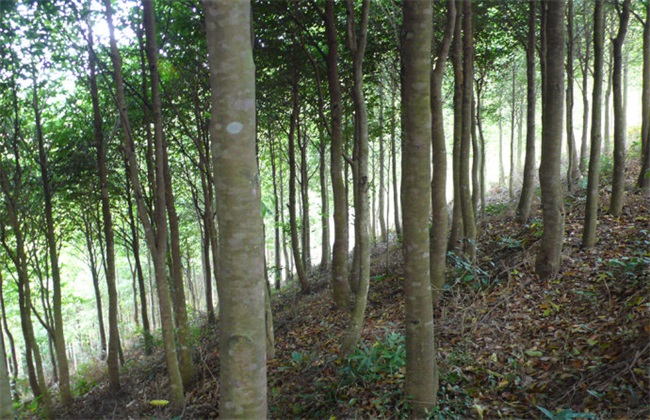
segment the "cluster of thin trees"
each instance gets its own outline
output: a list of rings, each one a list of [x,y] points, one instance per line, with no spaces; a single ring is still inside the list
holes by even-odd
[[[354,351],[362,330],[370,281],[370,252],[378,221],[381,240],[387,239],[390,198],[396,233],[402,236],[405,267],[406,325],[406,394],[413,399],[414,414],[422,415],[436,404],[437,383],[432,304],[444,291],[446,252],[452,251],[471,261],[476,257],[477,219],[485,209],[486,142],[482,127],[483,101],[499,54],[486,52],[485,45],[522,45],[526,59],[526,132],[523,183],[516,207],[519,223],[527,223],[531,215],[538,166],[544,232],[534,268],[542,280],[558,275],[564,233],[563,178],[571,192],[582,175],[588,177],[583,246],[595,246],[599,196],[604,80],[611,80],[614,112],[613,179],[609,213],[620,216],[625,200],[626,135],[623,50],[631,18],[643,24],[643,67],[640,192],[650,197],[650,0],[641,8],[628,0],[579,2],[585,23],[581,28],[586,53],[582,54],[584,120],[592,122],[588,141],[585,121],[580,148],[576,145],[573,126],[574,50],[578,47],[573,0],[480,3],[467,0],[405,0],[401,8],[384,1],[263,2],[208,0],[181,11],[144,0],[127,15],[116,15],[111,0],[32,6],[10,5],[0,25],[2,89],[0,178],[2,269],[15,283],[28,385],[48,416],[51,404],[41,349],[35,335],[33,315],[47,332],[62,404],[72,402],[62,299],[61,243],[80,231],[89,259],[111,391],[120,390],[120,343],[117,263],[122,247],[132,260],[134,311],[140,314],[145,352],[153,351],[150,313],[157,304],[172,405],[179,412],[184,404],[184,392],[197,380],[190,347],[187,289],[196,303],[189,251],[183,244],[183,212],[190,208],[198,222],[203,284],[202,308],[213,323],[218,313],[221,345],[221,416],[266,417],[266,360],[273,357],[273,326],[267,265],[273,265],[274,285],[280,289],[282,265],[289,266],[304,294],[310,292],[310,154],[316,149],[321,201],[321,269],[329,268],[332,299],[338,310],[351,316],[339,350],[342,358]],[[0,418],[11,410],[10,377],[17,378],[19,365],[0,287],[3,330],[0,351]],[[78,77],[75,115],[57,119],[55,87],[40,75],[55,63]],[[604,76],[606,8],[615,21],[611,79]],[[536,79],[541,74],[541,162],[536,151]],[[266,261],[265,212],[272,206],[273,263]],[[108,337],[104,337],[99,274],[104,275],[108,298]],[[141,238],[152,263],[150,292],[158,296],[149,300],[140,246]],[[119,42],[124,19],[133,23],[136,46]],[[485,22],[488,9],[505,17],[501,35]],[[106,23],[108,42],[102,45],[94,32],[98,19]],[[451,157],[454,197],[447,197],[448,153]],[[451,101],[452,134],[445,135],[445,105]],[[288,185],[288,223],[284,223],[284,185]],[[567,176],[562,175],[562,144],[566,141]],[[161,36],[156,14],[169,17]],[[587,95],[588,74],[593,74],[591,107]],[[330,250],[330,190],[333,221],[333,245]],[[504,28],[511,30],[513,43],[504,42]],[[32,296],[33,277],[39,280],[38,296]],[[401,133],[401,169],[396,157]],[[218,311],[213,300],[213,281],[218,294]],[[383,132],[389,133],[390,145],[384,145]],[[272,176],[261,180],[260,168]],[[350,236],[355,242],[350,259]]]

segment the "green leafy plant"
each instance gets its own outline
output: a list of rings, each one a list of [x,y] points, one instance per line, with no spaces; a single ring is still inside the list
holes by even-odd
[[[552,412],[547,409],[540,406],[536,406],[546,417],[552,420],[568,420],[581,418],[584,419],[596,419],[596,414],[592,413],[585,413],[575,412],[571,409],[561,410],[557,412]]]
[[[500,214],[507,210],[509,206],[505,203],[495,203],[493,204],[488,204],[485,209],[486,214],[491,215],[495,215]]]
[[[495,282],[490,277],[489,273],[461,256],[449,251],[447,254],[447,259],[450,265],[454,266],[454,276],[457,282],[470,287],[475,291],[483,290],[491,286]]]

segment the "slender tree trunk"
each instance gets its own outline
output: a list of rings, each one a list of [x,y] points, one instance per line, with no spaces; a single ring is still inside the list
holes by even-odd
[[[379,145],[379,172],[378,203],[379,224],[380,230],[380,241],[386,243],[388,238],[387,233],[386,219],[384,218],[385,210],[385,144],[383,135],[384,131],[384,123],[383,84],[379,83],[379,130],[381,134],[378,139]]]
[[[35,120],[36,135],[39,155],[38,162],[40,169],[42,182],[45,218],[45,233],[51,266],[53,297],[54,333],[54,343],[56,350],[61,401],[65,405],[71,404],[72,400],[69,371],[66,349],[61,302],[61,281],[53,213],[51,183],[42,129],[40,108],[38,99],[36,75],[34,75],[33,98],[33,105]]]
[[[508,182],[509,188],[509,196],[510,200],[514,200],[514,188],[515,162],[515,122],[516,108],[515,104],[516,100],[516,62],[513,60],[512,71],[512,78],[511,101],[511,113],[510,136],[510,157],[509,178]]]
[[[404,211],[404,267],[406,306],[406,370],[404,395],[412,397],[414,417],[423,417],[437,404],[438,376],[435,354],[431,286],[429,271],[430,263],[430,248],[427,227],[429,222],[431,185],[430,150],[432,141],[431,90],[421,88],[431,83],[431,52],[432,28],[431,1],[407,0],[404,4],[404,19],[403,66],[404,70],[403,113],[405,131],[402,166],[402,207]]]
[[[499,111],[498,119],[499,145],[499,185],[502,186],[505,184],[505,174],[503,158],[503,117]]]
[[[279,291],[281,284],[281,253],[282,251],[281,246],[280,227],[281,229],[280,215],[281,209],[279,201],[278,190],[276,174],[277,172],[276,163],[275,140],[271,137],[270,128],[269,131],[270,155],[271,160],[274,204],[274,237],[275,253],[274,285],[275,289]]]
[[[116,89],[116,96],[124,138],[124,147],[129,163],[129,177],[133,188],[140,219],[143,225],[148,246],[153,260],[159,304],[160,318],[164,341],[166,365],[170,382],[171,400],[174,411],[180,412],[184,405],[183,385],[177,358],[169,286],[166,275],[165,257],[167,248],[168,233],[167,229],[164,170],[164,149],[161,115],[155,111],[161,107],[154,107],[155,172],[155,185],[154,196],[155,203],[154,224],[149,218],[149,214],[146,207],[138,175],[134,141],[131,135],[131,125],[128,117],[122,72],[121,56],[119,52],[115,38],[110,0],[105,0],[106,15],[110,36],[111,57],[113,64]],[[151,43],[151,37],[147,36],[147,50],[155,48]],[[143,2],[145,10],[153,5]],[[145,27],[148,24],[145,11]]]
[[[620,216],[623,208],[625,188],[626,133],[625,130],[626,123],[625,122],[626,118],[624,106],[624,95],[622,83],[623,69],[623,48],[630,16],[630,0],[623,0],[622,10],[619,13],[619,29],[617,35],[613,40],[613,74],[612,74],[614,110],[614,162],[612,188],[611,198],[609,212],[614,216]]]
[[[0,335],[2,335],[2,328],[4,328],[4,333],[7,337],[9,342],[9,348],[11,352],[10,356],[6,356],[9,363],[9,370],[12,377],[10,381],[12,383],[13,387],[11,394],[14,400],[19,400],[17,393],[16,383],[18,372],[18,364],[16,354],[15,340],[9,328],[7,321],[6,311],[3,288],[3,278],[0,270],[0,317],[2,320],[0,328]]]
[[[535,64],[536,32],[536,0],[529,0],[528,31],[528,37],[526,47],[527,98],[526,123],[526,151],[524,167],[522,188],[516,212],[518,221],[523,224],[527,222],[530,214],[535,183],[536,146],[535,145],[535,114],[536,104],[535,77],[536,73]]]
[[[6,362],[7,361],[4,339],[0,329],[0,418],[7,419],[14,419],[13,404],[11,397],[12,396],[9,377],[9,373]]]
[[[334,221],[334,242],[332,252],[332,277],[331,282],[334,302],[338,309],[342,309],[347,307],[350,295],[350,291],[348,279],[348,256],[349,250],[347,206],[347,199],[343,176],[343,142],[342,119],[342,97],[338,71],[338,45],[335,22],[334,0],[325,0],[325,19],[328,53],[326,58],[328,82],[330,97],[331,136],[330,167],[332,186]]]
[[[311,247],[310,232],[311,228],[310,224],[309,188],[309,177],[307,165],[308,155],[308,146],[307,133],[303,129],[299,114],[297,128],[297,137],[300,154],[300,193],[302,212],[301,237],[302,243],[302,261],[304,269],[307,273],[311,271]]]
[[[461,239],[464,234],[460,175],[461,167],[461,154],[462,110],[463,86],[464,88],[463,77],[464,77],[462,59],[463,46],[462,37],[462,4],[457,0],[457,11],[453,40],[451,47],[451,54],[454,76],[453,113],[454,117],[453,128],[453,142],[452,161],[453,183],[453,198],[452,221],[449,235],[448,248],[453,251],[458,251]]]
[[[582,242],[583,247],[589,249],[595,245],[599,195],[600,161],[602,136],[601,132],[602,104],[602,92],[604,44],[604,7],[603,0],[595,0],[594,23],[594,80],[592,106],[591,147],[591,151],[589,161],[589,169],[587,191],[587,197]]]
[[[460,151],[461,155],[460,168],[460,180],[463,226],[464,230],[463,251],[470,260],[474,260],[476,249],[476,232],[475,217],[472,205],[470,191],[470,171],[469,162],[471,134],[472,109],[474,74],[474,44],[472,6],[471,1],[464,0],[463,7],[463,72],[462,125]]]
[[[120,387],[118,364],[119,341],[118,318],[118,300],[116,284],[116,275],[113,226],[108,189],[105,143],[102,125],[102,118],[100,112],[95,70],[96,60],[92,50],[92,30],[89,25],[90,75],[91,96],[93,105],[93,115],[94,137],[97,154],[97,162],[102,210],[103,232],[106,243],[106,278],[109,302],[109,341],[108,352],[109,382],[112,390],[117,391]]]
[[[539,177],[542,194],[542,214],[544,226],[544,231],[540,249],[537,255],[535,266],[536,273],[543,279],[553,278],[557,275],[560,265],[560,257],[564,235],[564,214],[561,177],[561,149],[563,124],[565,39],[565,28],[564,21],[566,4],[564,0],[547,0],[542,3],[545,15],[542,35],[546,46],[544,50],[545,54],[542,59],[545,60],[542,88],[543,101],[542,118],[542,151]]]
[[[330,235],[329,218],[329,197],[328,188],[327,165],[327,156],[326,143],[321,134],[319,142],[319,154],[320,158],[319,167],[320,191],[321,201],[321,229],[322,233],[321,240],[321,258],[320,269],[324,270],[329,267],[331,260]]]
[[[583,38],[585,43],[585,52],[581,56],[582,86],[583,114],[583,125],[581,141],[579,168],[581,174],[586,173],[588,161],[588,139],[589,113],[590,109],[589,104],[588,86],[589,74],[589,63],[591,59],[591,48],[590,37],[585,35]],[[583,2],[583,27],[586,34],[588,31],[589,26],[587,21],[588,9],[588,2]]]
[[[477,217],[478,213],[478,207],[480,196],[480,160],[481,152],[478,139],[476,116],[476,97],[473,95],[471,99],[471,106],[470,110],[471,116],[470,132],[471,138],[472,158],[471,177],[472,183],[471,202],[474,215]]]
[[[390,124],[391,138],[391,160],[393,193],[394,213],[394,223],[397,237],[402,237],[402,232],[400,214],[397,169],[397,151],[396,144],[397,140],[396,129],[396,112],[393,112]],[[396,110],[395,101],[395,89],[391,89],[391,109]]]
[[[610,125],[610,100],[612,89],[613,72],[612,57],[612,50],[608,48],[609,51],[607,65],[607,87],[605,93],[605,97],[603,105],[604,123],[603,149],[602,153],[606,156],[611,156],[612,146],[611,148]]]
[[[481,206],[480,210],[481,217],[485,217],[485,212],[486,204],[485,200],[486,184],[486,172],[485,161],[486,150],[485,152],[486,145],[484,133],[482,126],[482,92],[484,80],[481,80],[480,85],[477,86],[477,90],[476,119],[480,144],[480,156],[479,165],[480,169],[479,178],[479,187],[480,191],[479,193]]]
[[[264,259],[259,172],[256,159],[255,130],[255,87],[252,48],[251,6],[249,1],[233,2],[226,0],[204,1],[205,8],[212,97],[212,123],[210,127],[213,151],[213,162],[217,202],[217,214],[220,231],[221,275],[219,287],[221,338],[221,397],[219,407],[221,417],[265,418],[267,414],[266,343],[264,299]],[[244,107],[232,106],[238,103],[249,104]]]
[[[646,18],[643,27],[643,67],[642,104],[642,113],[641,164],[642,168],[637,181],[638,186],[646,196],[650,196],[650,2],[646,2]]]
[[[299,245],[300,243],[298,235],[296,204],[296,177],[295,140],[298,122],[299,107],[298,102],[298,74],[295,65],[292,68],[292,100],[293,110],[291,116],[291,124],[289,136],[289,167],[290,172],[289,191],[289,205],[291,238],[291,245],[297,274],[302,293],[308,293],[310,288],[300,252]]]
[[[447,185],[447,167],[446,142],[444,128],[442,82],[456,22],[456,11],[455,0],[446,0],[447,8],[445,30],[443,39],[438,51],[435,64],[431,73],[431,123],[433,172],[431,181],[432,219],[436,222],[431,225],[430,236],[430,279],[433,300],[437,301],[441,296],[445,283],[448,219],[446,192]]]
[[[573,183],[580,178],[578,155],[576,152],[575,141],[573,126],[574,85],[574,45],[575,43],[573,25],[574,16],[573,9],[573,0],[567,0],[567,34],[568,38],[567,45],[567,64],[566,68],[567,74],[566,111],[567,155],[567,160],[568,164],[567,173],[567,183],[568,191],[572,192],[574,188]]]
[[[355,253],[358,259],[358,279],[353,279],[353,283],[358,284],[358,288],[355,292],[355,302],[350,321],[342,341],[340,352],[341,357],[345,357],[353,352],[362,330],[369,286],[370,260],[368,191],[369,187],[368,158],[368,119],[366,105],[363,90],[363,62],[366,46],[369,10],[370,6],[369,0],[362,0],[361,16],[358,33],[355,27],[355,21],[354,4],[352,0],[346,0],[348,42],[353,58],[353,83],[352,94],[355,111],[355,154],[354,158],[355,224]]]

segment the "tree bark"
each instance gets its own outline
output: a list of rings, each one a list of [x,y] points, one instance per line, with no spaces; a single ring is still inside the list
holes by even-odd
[[[128,161],[129,176],[136,200],[139,217],[143,225],[147,242],[153,262],[159,303],[160,319],[163,335],[166,365],[170,381],[171,401],[174,411],[180,412],[184,405],[183,385],[177,358],[169,285],[167,280],[165,259],[168,235],[166,219],[163,142],[161,121],[155,122],[162,117],[154,112],[154,122],[155,184],[154,197],[155,203],[154,224],[149,218],[139,178],[131,126],[128,116],[122,71],[121,57],[115,39],[111,5],[110,0],[105,0],[106,17],[109,29],[110,39],[111,57],[113,64],[116,89],[116,97],[124,139],[124,148]],[[147,49],[153,48],[148,44]]]
[[[528,37],[526,47],[527,98],[526,123],[526,150],[523,177],[523,182],[516,213],[518,221],[523,224],[527,222],[530,214],[535,184],[535,167],[536,163],[535,128],[536,96],[535,78],[536,73],[535,62],[536,32],[536,0],[529,0],[528,31]]]
[[[350,295],[350,291],[348,279],[348,256],[349,250],[347,206],[347,199],[343,176],[343,142],[342,119],[342,97],[338,71],[338,44],[336,31],[334,7],[334,0],[325,0],[325,21],[328,50],[326,59],[327,67],[328,86],[330,97],[331,136],[331,161],[330,170],[332,182],[332,187],[334,219],[334,242],[332,252],[332,275],[331,282],[334,302],[338,309],[342,309],[347,307]]]
[[[542,6],[546,15],[544,20],[545,24],[542,34],[546,45],[545,54],[542,58],[545,62],[543,74],[542,93],[543,97],[542,122],[542,150],[539,176],[542,194],[542,214],[544,226],[544,230],[540,249],[537,255],[535,266],[536,273],[543,279],[550,279],[557,275],[560,265],[560,257],[564,235],[564,214],[561,175],[561,150],[563,123],[564,87],[565,33],[564,16],[565,18],[565,0],[547,0],[542,2]]]
[[[7,419],[12,419],[14,418],[11,388],[10,386],[9,373],[6,362],[7,361],[4,338],[0,329],[0,418]]]
[[[574,80],[574,45],[575,43],[573,25],[574,16],[573,9],[573,0],[567,0],[567,62],[566,66],[567,78],[566,101],[566,124],[567,146],[567,160],[568,164],[567,171],[567,188],[569,192],[573,191],[573,183],[578,180],[580,176],[578,158],[575,148],[575,140],[573,130]]]
[[[463,239],[463,251],[467,258],[474,260],[476,249],[476,230],[475,217],[471,200],[470,187],[470,169],[469,165],[471,134],[472,109],[474,74],[474,46],[472,4],[470,0],[464,0],[463,7],[463,85],[462,108],[462,123],[460,152],[461,156],[460,165],[460,183],[464,234]]]
[[[433,172],[431,182],[431,190],[432,220],[436,221],[431,225],[430,236],[430,279],[433,300],[436,301],[441,296],[445,282],[448,218],[446,193],[447,173],[446,141],[444,130],[442,82],[456,22],[456,8],[454,0],[446,0],[447,8],[445,29],[444,36],[438,51],[435,64],[431,73],[431,123]]]
[[[360,24],[358,32],[356,31],[354,5],[353,0],[346,0],[348,44],[353,57],[353,83],[352,94],[355,111],[355,151],[353,168],[354,172],[355,218],[355,253],[358,260],[358,278],[354,279],[355,273],[353,269],[352,285],[356,283],[358,287],[355,291],[355,301],[352,315],[341,345],[340,356],[344,357],[353,352],[359,338],[363,325],[369,285],[370,261],[368,190],[369,186],[368,159],[368,121],[366,104],[363,89],[363,62],[366,46],[370,1],[362,0]]]
[[[448,243],[448,249],[454,251],[458,251],[461,239],[464,235],[460,177],[461,150],[462,114],[463,81],[462,46],[463,48],[462,36],[462,3],[457,0],[457,11],[453,38],[451,48],[451,54],[454,77],[453,109],[453,139],[452,162],[453,184],[453,199],[452,220]]]
[[[625,185],[626,135],[626,118],[624,106],[624,96],[622,80],[623,76],[623,48],[628,26],[630,15],[630,0],[624,0],[622,8],[619,12],[619,27],[617,35],[612,41],[613,45],[613,71],[612,75],[613,93],[614,127],[614,162],[612,188],[609,213],[617,217],[621,215],[624,201]]]
[[[591,148],[589,160],[589,167],[586,204],[582,243],[583,247],[589,249],[595,246],[599,195],[600,163],[602,136],[601,132],[602,110],[602,94],[604,43],[604,9],[603,0],[595,0],[594,21],[594,80],[592,104]]]
[[[266,418],[267,405],[264,258],[260,186],[256,155],[255,130],[255,75],[252,51],[251,8],[250,1],[205,0],[206,21],[212,102],[210,130],[217,204],[217,215],[220,232],[220,282],[218,289],[220,306],[221,344],[221,382],[220,417]]]
[[[36,137],[38,144],[38,163],[40,168],[43,192],[45,220],[45,233],[51,269],[53,294],[54,342],[58,367],[58,374],[61,402],[66,406],[72,403],[72,396],[70,388],[70,378],[63,325],[61,301],[61,280],[53,213],[51,176],[48,165],[42,128],[40,105],[38,101],[38,92],[36,75],[33,77],[33,105],[35,121]]]
[[[431,105],[431,89],[422,88],[431,82],[431,53],[432,27],[431,0],[406,0],[404,4],[404,25],[403,52],[404,86],[402,92],[404,126],[405,130],[402,165],[402,187],[404,271],[405,280],[406,348],[406,370],[404,395],[412,396],[413,416],[424,417],[437,404],[438,374],[435,356],[431,286],[429,271],[430,259],[430,248],[428,231],[431,187],[429,183],[431,178],[430,165],[432,134]]]
[[[646,196],[650,196],[650,2],[646,2],[646,18],[643,27],[643,67],[642,104],[642,113],[641,164],[642,168],[637,181],[638,186]]]
[[[300,243],[298,233],[296,203],[296,187],[297,179],[296,171],[295,140],[299,116],[298,91],[298,74],[295,64],[292,68],[292,108],[289,138],[289,169],[290,173],[289,188],[289,204],[291,239],[291,246],[296,270],[302,293],[308,293],[310,288],[300,252]]]

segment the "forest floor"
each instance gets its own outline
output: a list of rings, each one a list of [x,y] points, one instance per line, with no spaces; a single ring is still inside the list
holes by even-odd
[[[509,205],[492,198],[480,223],[477,260],[471,264],[451,254],[448,259],[449,286],[435,309],[436,354],[440,371],[440,388],[435,418],[605,418],[650,419],[650,201],[630,189],[622,217],[616,218],[601,211],[596,248],[587,252],[580,248],[585,204],[584,190],[565,199],[566,225],[561,273],[553,281],[540,281],[534,273],[534,260],[543,230],[539,209],[527,225],[517,225]],[[403,276],[400,246],[393,241],[377,244],[373,251],[371,281],[365,325],[358,351],[346,360],[339,360],[338,349],[347,319],[342,312],[335,311],[327,284],[328,273],[316,271],[312,274],[312,293],[301,295],[294,284],[273,295],[276,357],[268,362],[269,408],[270,418],[407,418],[409,405],[402,392],[405,374]],[[139,348],[130,350],[122,375],[123,392],[111,396],[105,377],[98,377],[89,391],[76,399],[71,409],[57,409],[57,418],[172,418],[168,408],[149,405],[151,400],[166,398],[166,377],[161,345],[153,356],[144,356]],[[212,418],[218,416],[219,362],[217,328],[199,320],[195,330],[194,356],[199,380],[187,393],[183,418]],[[604,189],[599,200],[605,209],[610,196]],[[631,166],[629,184],[639,167]],[[504,192],[492,191],[503,200]]]

